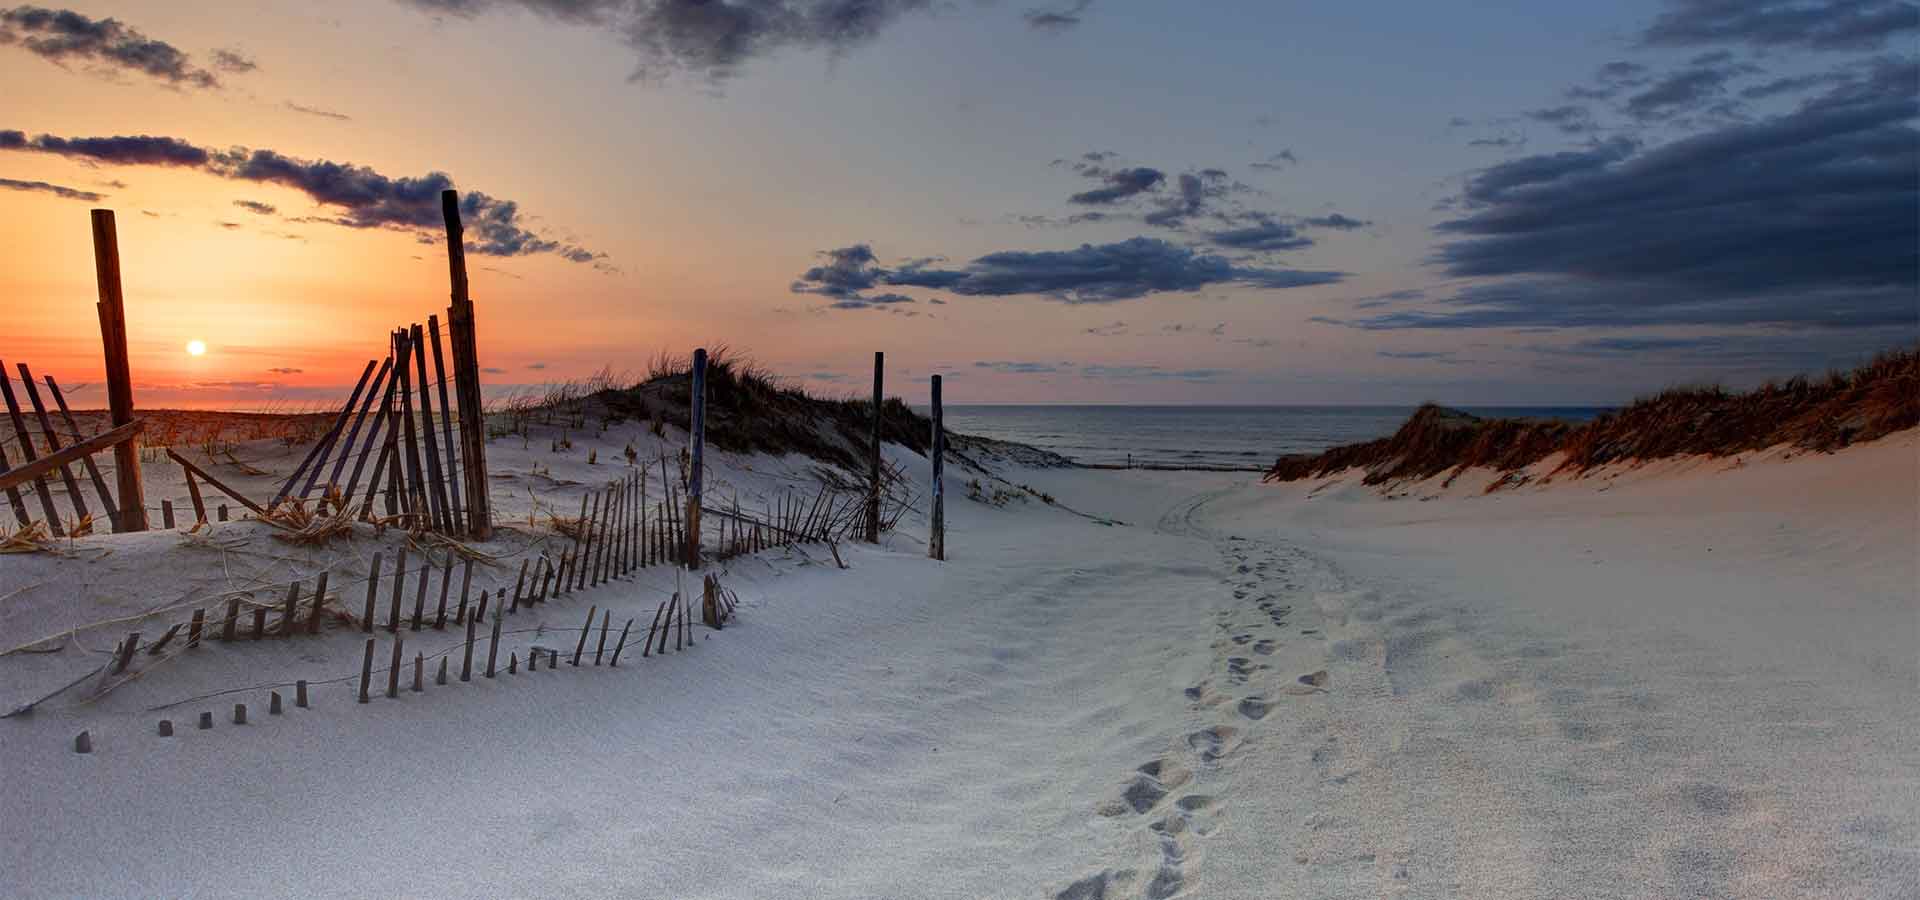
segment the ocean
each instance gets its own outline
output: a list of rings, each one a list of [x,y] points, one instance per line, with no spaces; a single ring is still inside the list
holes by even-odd
[[[1124,465],[1266,467],[1280,454],[1318,452],[1331,447],[1388,436],[1416,410],[1411,406],[1135,406],[1113,405],[949,405],[944,412],[947,427],[955,432],[1018,442],[1055,452],[1083,464]],[[1550,417],[1583,422],[1605,411],[1604,407],[1462,407],[1466,411],[1481,416]]]

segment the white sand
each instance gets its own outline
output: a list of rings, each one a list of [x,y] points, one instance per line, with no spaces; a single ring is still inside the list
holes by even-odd
[[[1920,603],[1915,600],[1915,434],[1829,456],[1681,464],[1479,497],[1477,485],[1419,486],[1394,501],[1352,483],[1262,486],[1241,475],[1009,470],[1072,510],[1019,501],[1002,510],[963,500],[968,473],[949,467],[950,563],[927,562],[916,520],[880,548],[842,546],[847,572],[819,549],[732,562],[722,579],[745,600],[738,625],[664,659],[496,678],[358,706],[346,682],[317,689],[314,709],[266,717],[264,689],[153,713],[145,707],[228,687],[357,672],[359,634],[202,649],[90,705],[65,694],[31,716],[0,722],[0,896],[813,897],[1899,897],[1920,894]],[[236,550],[183,549],[175,535],[89,538],[79,558],[0,557],[0,645],[176,600],[190,571],[199,588],[352,567],[390,539],[295,553],[241,522],[219,530]],[[495,444],[496,497],[523,518],[527,485],[571,515],[583,486],[552,484],[601,476],[630,432],[599,438],[601,467],[546,452]],[[0,656],[0,706],[9,707],[98,663],[116,632],[149,625],[89,629],[59,653]],[[661,568],[511,619],[557,630],[519,643],[558,646],[594,603],[625,617],[650,613],[673,579]],[[799,461],[721,458],[716,482],[761,495],[806,471]],[[522,525],[493,549],[514,554],[551,536]],[[250,703],[253,725],[224,724],[234,701]],[[417,642],[431,653],[457,638],[424,631]],[[93,731],[94,754],[70,752],[79,729]],[[162,715],[183,727],[172,740],[152,735]],[[190,727],[199,709],[217,712],[214,732]],[[1295,680],[1325,668],[1325,691]]]

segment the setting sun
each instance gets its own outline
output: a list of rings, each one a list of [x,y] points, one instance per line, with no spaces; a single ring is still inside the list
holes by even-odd
[[[198,357],[204,355],[207,349],[206,345],[203,340],[195,339],[189,341],[186,346],[186,352],[191,356]]]

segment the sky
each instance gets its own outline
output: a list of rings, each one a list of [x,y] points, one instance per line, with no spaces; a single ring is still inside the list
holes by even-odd
[[[80,406],[103,397],[88,209],[116,211],[138,405],[254,408],[339,402],[393,327],[445,312],[448,283],[438,192],[460,190],[485,377],[494,393],[600,371],[641,373],[655,355],[723,344],[819,393],[853,395],[869,383],[872,351],[887,351],[890,392],[918,401],[939,372],[947,402],[1611,404],[1682,382],[1731,385],[1851,365],[1920,337],[1920,6],[1904,0],[1629,0],[1612,4],[834,0],[381,0],[6,5],[0,3],[0,295],[8,299],[0,359],[57,375]]]

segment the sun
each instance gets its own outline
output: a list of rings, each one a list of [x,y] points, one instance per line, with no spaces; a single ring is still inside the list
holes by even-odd
[[[202,356],[206,353],[207,347],[204,341],[197,339],[193,339],[188,342],[185,349],[188,355],[196,357]]]

